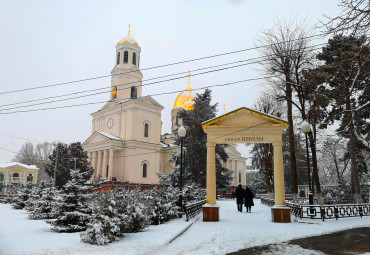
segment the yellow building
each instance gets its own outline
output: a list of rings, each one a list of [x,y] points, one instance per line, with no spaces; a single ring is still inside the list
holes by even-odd
[[[8,163],[0,164],[0,194],[4,193],[5,191],[5,187],[9,187],[11,185],[24,184],[28,183],[37,184],[38,174],[39,169],[34,165],[28,165],[16,162],[12,162]]]

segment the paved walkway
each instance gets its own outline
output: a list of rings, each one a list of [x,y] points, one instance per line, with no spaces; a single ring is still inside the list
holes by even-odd
[[[274,254],[297,254],[297,247],[300,254],[317,254],[340,255],[346,255],[370,253],[370,228],[354,228],[356,229],[351,229],[318,236],[297,239],[281,244],[274,244],[263,246],[259,246],[246,249],[230,254],[235,255],[251,255]],[[292,251],[295,250],[295,253]]]

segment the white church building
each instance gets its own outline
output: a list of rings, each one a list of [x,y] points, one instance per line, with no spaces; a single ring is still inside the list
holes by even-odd
[[[111,73],[111,91],[110,100],[99,110],[91,114],[92,118],[92,134],[82,145],[88,153],[90,163],[94,169],[94,177],[101,177],[109,180],[113,178],[126,182],[138,184],[159,184],[158,173],[170,173],[175,166],[169,162],[172,152],[179,151],[179,147],[174,144],[173,134],[167,134],[161,135],[162,131],[161,111],[164,109],[162,105],[150,96],[142,96],[142,82],[143,76],[139,68],[141,48],[135,39],[131,37],[129,31],[128,35],[120,40],[116,46],[116,58],[115,65]],[[223,165],[233,171],[233,180],[230,186],[235,186],[240,183],[246,185],[246,159],[236,150],[236,146],[228,146],[226,151],[230,157]],[[193,110],[194,97],[191,93],[190,75],[187,89],[178,95],[171,112],[172,130],[177,129],[182,120],[177,118],[177,112],[182,109]]]

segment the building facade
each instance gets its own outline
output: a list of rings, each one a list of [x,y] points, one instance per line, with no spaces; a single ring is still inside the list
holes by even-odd
[[[12,185],[26,184],[28,183],[37,184],[38,174],[39,169],[34,165],[28,165],[16,162],[12,162],[8,163],[0,164],[0,194],[6,193],[6,188]]]
[[[174,144],[174,133],[161,135],[162,131],[161,113],[163,106],[150,96],[142,96],[142,80],[143,76],[140,70],[140,58],[141,48],[135,39],[131,36],[129,31],[128,35],[120,40],[116,46],[116,56],[115,65],[111,73],[111,90],[110,99],[99,111],[92,113],[92,134],[83,144],[84,149],[88,152],[89,160],[94,170],[94,178],[115,179],[127,182],[141,184],[155,184],[159,183],[158,173],[170,173],[175,166],[169,161],[173,152],[179,151],[179,147]],[[194,97],[190,83],[190,72],[189,75],[188,88],[177,96],[171,114],[172,130],[177,129],[182,123],[181,119],[177,118],[177,113],[183,109],[192,110],[194,106]],[[240,178],[245,186],[245,158],[240,157],[240,154],[232,145],[228,151],[230,159],[224,164],[234,170],[234,184],[239,183],[239,173],[242,173]]]

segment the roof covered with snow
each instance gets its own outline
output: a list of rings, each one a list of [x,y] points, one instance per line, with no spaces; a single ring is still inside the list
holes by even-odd
[[[120,141],[124,141],[124,139],[118,137],[111,134],[99,131],[96,132],[110,139]]]
[[[29,165],[17,162],[10,162],[6,163],[0,163],[0,168],[8,168],[18,166],[28,169],[37,169],[35,170],[40,169],[35,166],[37,165]]]

